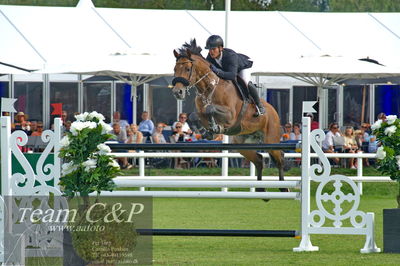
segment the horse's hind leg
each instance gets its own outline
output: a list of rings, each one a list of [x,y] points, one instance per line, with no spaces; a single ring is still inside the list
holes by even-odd
[[[284,155],[282,151],[276,150],[270,150],[269,153],[270,157],[278,169],[279,175],[279,179],[280,181],[284,181]],[[287,188],[280,188],[280,191],[284,192],[288,192],[290,190]]]

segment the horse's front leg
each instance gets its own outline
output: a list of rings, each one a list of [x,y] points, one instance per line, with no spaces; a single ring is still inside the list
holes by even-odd
[[[224,132],[224,125],[228,123],[228,121],[232,121],[231,113],[228,108],[222,106],[216,105],[208,105],[205,109],[205,114],[208,120],[208,126],[209,130],[215,134],[220,134]]]
[[[202,124],[203,124],[199,115],[197,112],[194,112],[190,114],[189,119],[191,126],[193,130],[198,132],[201,134],[202,138],[209,139],[213,139],[213,135],[211,131],[210,133]]]

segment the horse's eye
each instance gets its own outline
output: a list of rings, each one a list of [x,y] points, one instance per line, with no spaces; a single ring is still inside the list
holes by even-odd
[[[190,68],[186,68],[186,72],[189,72],[190,70]]]

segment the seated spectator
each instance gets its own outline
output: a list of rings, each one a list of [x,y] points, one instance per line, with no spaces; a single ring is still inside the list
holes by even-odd
[[[281,137],[281,141],[286,141],[290,139],[290,133],[292,133],[292,125],[290,123],[286,123],[284,127],[284,132]]]
[[[126,129],[127,135],[127,141],[126,139],[125,143],[136,143],[138,144],[143,142],[143,134],[138,130],[138,126],[136,124],[132,124]]]
[[[127,139],[126,131],[125,130],[121,130],[119,123],[113,123],[112,128],[113,126],[113,130],[109,133],[113,135],[113,139],[118,141],[120,143],[125,143],[125,142]],[[122,157],[124,158],[118,158],[118,160],[120,164],[122,169],[128,169],[132,168],[132,165],[128,163],[128,161],[127,157]]]
[[[122,130],[126,130],[127,127],[129,127],[129,122],[128,124],[127,120],[121,120],[121,115],[119,111],[115,111],[113,114],[113,117],[111,127],[113,123],[119,123],[120,127]]]
[[[175,142],[182,142],[187,141],[192,138],[187,134],[183,131],[183,127],[182,123],[178,122],[175,126],[176,130],[172,135],[173,139],[174,137]]]
[[[16,116],[15,117],[16,122],[15,122],[14,126],[15,130],[22,130],[26,132],[30,131],[30,123],[31,122],[27,121],[28,117],[24,112],[18,112]]]
[[[309,117],[310,117],[311,121],[311,127],[310,125],[311,131],[315,129],[318,129],[319,128],[319,124],[318,122],[314,120],[314,115],[311,113],[307,113],[306,116]]]
[[[292,131],[289,135],[289,140],[297,140],[297,141],[301,140],[302,135],[301,132],[301,128],[300,124],[296,123],[293,126],[293,133]]]
[[[70,130],[72,122],[68,120],[67,122],[66,120],[64,127],[65,125],[65,132],[70,132]]]
[[[384,113],[380,113],[377,115],[377,119],[380,120],[381,120],[385,121],[386,119],[386,114]]]
[[[31,136],[41,136],[43,131],[43,122],[39,121],[40,122],[37,122],[36,126],[36,130],[32,132]]]
[[[331,123],[329,127],[329,132],[326,133],[325,138],[322,142],[322,148],[323,152],[328,153],[336,153],[334,146],[334,142],[333,140],[334,136],[340,137],[341,135],[339,131],[339,127],[337,123]],[[339,162],[339,158],[333,158],[333,160],[337,165]]]
[[[187,134],[192,135],[193,132],[192,131],[190,128],[189,124],[187,123],[187,119],[188,117],[186,113],[181,113],[179,116],[179,121],[174,122],[172,126],[172,130],[174,131],[178,131],[176,129],[176,124],[180,122],[182,125],[182,130]]]
[[[37,127],[38,123],[37,121],[30,121],[30,131],[27,132],[28,137],[29,136],[32,135],[33,132],[37,131]]]
[[[369,139],[369,134],[368,132],[370,128],[370,124],[366,123],[362,123],[360,129],[361,130],[363,134],[362,136],[363,138],[362,137],[362,142],[368,141],[366,140]]]
[[[349,126],[347,127],[346,127],[344,135],[344,151],[347,153],[356,153],[358,150],[358,146],[355,138],[354,133],[353,127]],[[355,164],[356,160],[355,158],[349,158],[349,167],[352,169],[356,169],[356,168]]]
[[[142,114],[142,120],[139,124],[139,131],[142,132],[143,136],[147,137],[151,136],[154,130],[154,123],[151,121],[149,113],[146,111],[145,110]]]
[[[152,139],[153,137],[153,142],[157,144],[163,143],[167,143],[163,134],[164,133],[162,133],[165,126],[165,124],[163,123],[158,123],[154,133],[153,132]]]
[[[115,137],[112,137],[120,143],[125,143],[125,142],[127,138],[126,132],[125,130],[121,130],[119,123],[113,123],[112,128],[114,129],[109,133],[111,134]]]

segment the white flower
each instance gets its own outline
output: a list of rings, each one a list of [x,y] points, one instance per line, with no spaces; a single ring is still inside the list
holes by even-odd
[[[84,169],[87,173],[88,172],[92,169],[96,168],[97,164],[97,160],[95,159],[89,159],[82,163],[82,165],[86,168]]]
[[[80,131],[84,129],[84,128],[88,128],[93,129],[97,127],[97,124],[95,122],[85,121],[87,122],[76,121],[71,124],[70,132],[75,136],[77,136],[79,132]]]
[[[117,161],[113,159],[112,158],[108,165],[113,167],[116,168],[120,168],[120,167]]]
[[[65,136],[60,140],[60,144],[61,148],[64,148],[69,146],[70,142],[68,137],[67,135]]]
[[[99,149],[99,154],[104,155],[111,152],[111,151],[110,147],[104,144],[99,144],[98,146],[97,144],[97,149]]]
[[[399,155],[395,157],[397,161],[397,164],[400,171],[400,155]]]
[[[83,126],[84,128],[88,128],[93,129],[97,127],[97,123],[96,122],[86,121],[87,122],[83,122]]]
[[[70,173],[74,172],[77,168],[77,166],[73,164],[72,160],[71,162],[67,163],[65,163],[62,165],[62,169],[61,174],[64,176],[69,174]]]
[[[105,119],[105,117],[101,114],[95,111],[91,112],[88,116],[87,119],[96,118],[100,121],[104,121]]]
[[[385,127],[384,133],[390,137],[390,136],[396,132],[397,127],[394,125],[391,126],[386,128]]]
[[[391,125],[396,121],[397,117],[397,115],[389,115],[385,118],[387,119],[387,123],[390,125]]]
[[[372,130],[375,130],[381,128],[381,125],[383,121],[380,119],[376,121],[371,127]]]
[[[76,121],[72,123],[70,129],[70,133],[71,131],[72,135],[77,136],[79,131],[81,131],[84,127],[84,122],[78,121]]]
[[[87,117],[89,114],[88,112],[84,112],[84,113],[76,115],[75,116],[76,120],[81,122],[86,121]]]
[[[378,148],[376,153],[377,157],[377,159],[383,160],[386,156],[386,151],[384,151],[384,149],[382,146]]]
[[[102,133],[103,135],[108,133],[112,131],[113,129],[110,125],[105,123],[102,121],[101,120],[99,124],[102,126]]]

